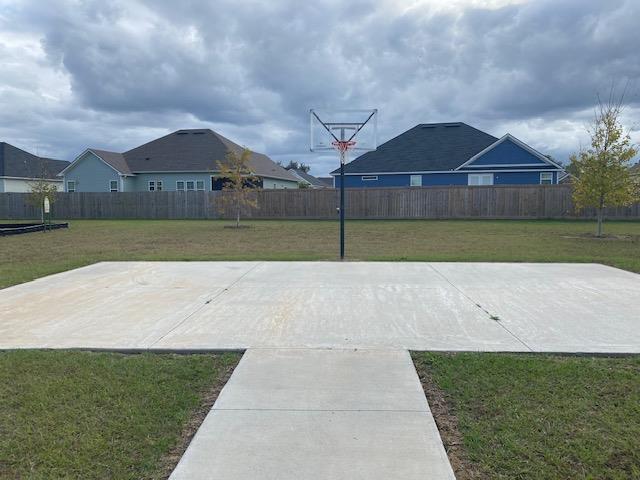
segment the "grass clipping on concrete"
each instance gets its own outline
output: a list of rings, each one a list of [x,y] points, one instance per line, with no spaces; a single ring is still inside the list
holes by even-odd
[[[621,479],[640,478],[640,357],[605,358],[534,355],[460,353],[455,354],[414,353],[413,358],[442,437],[458,479]]]
[[[60,351],[0,351],[0,478],[52,479],[58,478],[107,479],[154,479],[167,478],[196,429],[239,360],[238,354],[208,355],[121,354]]]

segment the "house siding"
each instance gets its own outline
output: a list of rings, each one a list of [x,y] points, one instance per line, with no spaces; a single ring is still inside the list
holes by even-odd
[[[4,178],[0,178],[0,192],[6,192],[27,193],[31,191],[31,184],[32,180],[28,179]],[[55,185],[58,191],[63,191],[63,185],[62,181],[45,181],[49,184]]]
[[[345,175],[345,188],[382,187],[406,187],[410,186],[410,174],[377,174],[378,180],[362,181],[362,175]],[[500,185],[539,184],[541,171],[553,171],[553,183],[557,183],[557,171],[548,169],[543,170],[520,172],[509,172],[497,171],[493,172],[495,185]],[[454,173],[442,173],[422,174],[422,186],[435,186],[468,185],[468,174],[478,173],[473,171],[461,171]],[[335,184],[336,188],[340,188],[340,175],[335,176]]]
[[[509,165],[530,164],[549,165],[538,157],[510,140],[505,140],[475,160],[470,164],[465,167],[468,168],[472,165],[476,166],[485,165]]]
[[[133,191],[148,191],[148,181],[163,181],[163,191],[176,191],[176,181],[204,181],[205,187],[205,191],[211,191],[211,173],[195,172],[173,172],[169,173],[137,173],[135,176],[130,178]]]
[[[66,191],[68,181],[75,181],[76,192],[109,192],[109,182],[113,180],[117,180],[120,188],[120,176],[115,170],[105,163],[92,152],[86,152],[80,160],[64,173],[64,190]]]
[[[298,182],[271,178],[267,177],[263,177],[263,189],[298,189]]]

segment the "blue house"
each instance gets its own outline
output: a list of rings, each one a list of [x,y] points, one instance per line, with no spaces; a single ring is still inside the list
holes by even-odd
[[[209,191],[222,189],[224,180],[219,174],[218,162],[223,161],[229,152],[241,153],[244,148],[210,129],[188,129],[177,131],[122,153],[89,148],[80,155],[59,174],[64,179],[64,191],[69,192],[125,192],[148,191],[152,192],[167,191]],[[268,156],[252,151],[248,162],[257,187],[268,189],[298,188],[299,178],[271,160]]]
[[[564,174],[563,167],[508,133],[499,139],[459,121],[458,123],[420,124],[379,146],[377,150],[365,153],[345,166],[345,187],[407,187],[457,185],[556,184]],[[340,186],[339,169],[331,172],[336,187]]]

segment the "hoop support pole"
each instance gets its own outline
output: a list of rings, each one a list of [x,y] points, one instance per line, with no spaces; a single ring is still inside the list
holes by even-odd
[[[345,217],[345,197],[344,174],[344,169],[346,161],[346,149],[340,149],[340,179],[341,177],[340,186],[340,254],[340,259],[344,261],[345,251],[345,233],[344,229]]]

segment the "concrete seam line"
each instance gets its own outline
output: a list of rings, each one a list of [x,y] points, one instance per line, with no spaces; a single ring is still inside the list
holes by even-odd
[[[150,349],[159,342],[186,322],[190,318],[225,293],[239,282],[246,276],[254,270],[264,262],[258,262],[250,268],[244,273],[230,284],[219,292],[215,294],[196,309],[162,335],[156,340],[151,343],[147,348]]]
[[[498,316],[492,314],[484,308],[479,303],[474,300],[453,283],[431,263],[427,263],[434,272],[435,272],[455,289],[468,300],[487,315],[492,321],[495,318],[499,320],[494,320],[497,324],[531,352],[534,352],[534,350],[504,325],[503,325]]]

